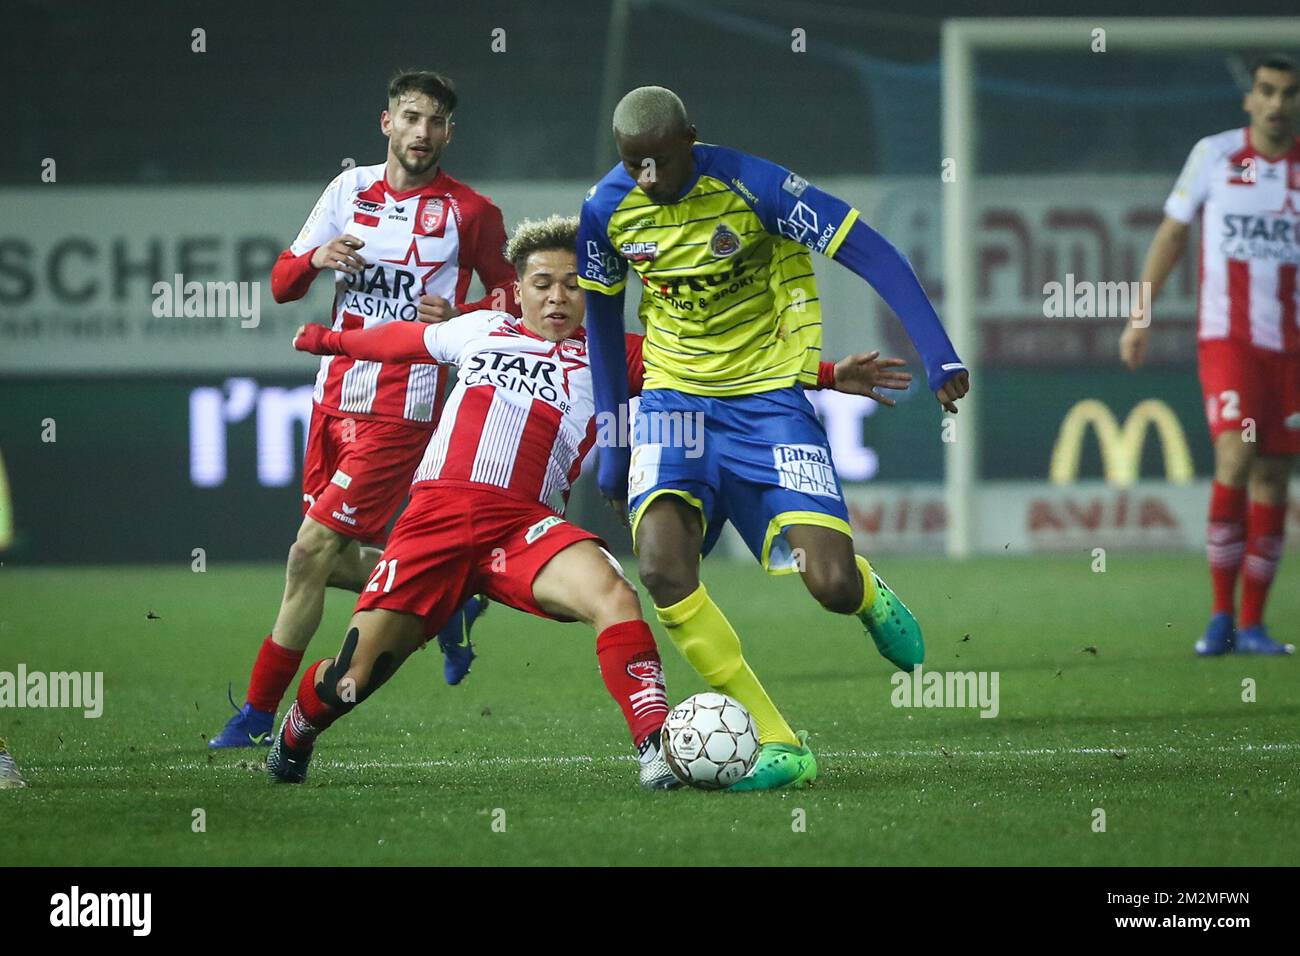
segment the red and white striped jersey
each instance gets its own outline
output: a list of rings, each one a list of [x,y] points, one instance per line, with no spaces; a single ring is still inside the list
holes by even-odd
[[[585,332],[581,327],[563,342],[550,342],[528,329],[520,319],[505,313],[478,312],[426,327],[424,345],[433,359],[458,366],[458,378],[413,481],[484,484],[530,501],[540,501],[560,515],[565,511],[569,490],[596,438],[595,408]]]
[[[331,326],[335,331],[369,328],[389,321],[415,321],[420,296],[437,294],[466,311],[490,307],[518,311],[513,289],[515,274],[503,253],[506,238],[501,212],[490,200],[441,171],[429,184],[411,191],[396,193],[386,182],[384,164],[346,169],[325,189],[297,238],[277,263],[271,286],[278,302],[303,296],[317,272],[309,263],[315,248],[347,232],[366,243],[358,253],[370,265],[357,276],[334,271],[335,292]],[[327,355],[321,361],[313,396],[318,408],[329,414],[399,423],[435,425],[443,399],[445,370],[434,364],[388,364]],[[488,294],[482,301],[468,304],[465,300],[473,272],[477,272]]]
[[[1271,161],[1253,149],[1247,128],[1227,131],[1201,139],[1193,149],[1164,207],[1165,215],[1188,224],[1202,211],[1198,339],[1233,339],[1273,352],[1300,353],[1300,327],[1297,322],[1300,288],[1297,283],[1297,267],[1300,263],[1300,137],[1285,156]]]

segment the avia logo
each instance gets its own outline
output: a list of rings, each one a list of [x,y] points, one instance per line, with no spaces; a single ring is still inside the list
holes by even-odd
[[[1085,531],[1091,533],[1106,531],[1177,532],[1180,523],[1161,497],[1152,495],[1131,499],[1128,493],[1120,492],[1113,497],[1101,496],[1084,499],[1037,499],[1030,502],[1026,525],[1031,534],[1058,533],[1072,531]]]
[[[1069,484],[1077,479],[1085,434],[1089,428],[1095,428],[1100,446],[1105,481],[1112,485],[1129,486],[1137,481],[1145,436],[1148,426],[1154,426],[1161,442],[1167,481],[1185,484],[1193,479],[1194,467],[1183,430],[1175,414],[1169,406],[1160,400],[1148,399],[1138,403],[1121,426],[1109,408],[1100,400],[1088,399],[1079,402],[1070,409],[1062,423],[1049,465],[1049,479],[1056,484]]]

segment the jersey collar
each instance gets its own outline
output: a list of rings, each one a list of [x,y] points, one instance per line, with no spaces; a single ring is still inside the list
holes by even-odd
[[[440,166],[437,173],[431,181],[421,186],[402,192],[398,192],[387,182],[386,170],[383,179],[383,187],[386,194],[395,200],[400,201],[419,195],[431,195],[437,193],[445,192],[445,185],[446,175]]]

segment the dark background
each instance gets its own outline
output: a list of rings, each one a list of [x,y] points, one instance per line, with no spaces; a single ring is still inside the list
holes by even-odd
[[[6,63],[0,184],[32,184],[44,156],[58,156],[61,182],[150,183],[329,180],[344,156],[371,163],[382,158],[376,125],[388,78],[397,67],[439,69],[456,80],[462,99],[451,169],[475,179],[595,177],[611,164],[600,102],[612,7],[601,2],[508,0],[479,3],[407,2],[112,2],[5,0],[0,61]],[[683,97],[705,140],[756,152],[812,175],[900,173],[919,164],[930,170],[938,149],[940,23],[948,17],[1095,16],[1103,27],[1130,16],[1295,16],[1295,0],[1096,2],[937,2],[884,3],[660,0],[632,3],[619,93],[649,82],[672,87]],[[1051,54],[1019,54],[982,63],[983,168],[1083,168],[1120,163],[1130,170],[1169,172],[1185,159],[1188,144],[1168,128],[1222,129],[1239,120],[1239,94],[1221,57],[1205,62],[1154,54],[1073,59]],[[797,26],[807,32],[807,53],[792,56],[790,31]],[[206,29],[207,52],[192,53],[190,32]],[[506,30],[506,53],[489,51],[495,28]],[[1016,132],[1033,133],[1037,151],[1026,151]],[[1095,149],[1079,148],[1080,130]]]

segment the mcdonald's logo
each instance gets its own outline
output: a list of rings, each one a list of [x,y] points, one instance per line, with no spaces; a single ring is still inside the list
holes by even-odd
[[[1054,484],[1067,484],[1077,479],[1085,434],[1090,427],[1095,427],[1100,447],[1104,478],[1110,485],[1131,486],[1139,477],[1142,448],[1149,425],[1154,427],[1161,441],[1167,480],[1177,483],[1189,483],[1194,477],[1193,464],[1183,430],[1174,413],[1166,403],[1155,399],[1144,400],[1135,406],[1121,426],[1109,408],[1100,400],[1088,399],[1076,403],[1066,415],[1061,425],[1050,461],[1049,478]]]
[[[0,553],[6,550],[12,545],[13,535],[13,523],[11,498],[3,456],[0,454]]]

